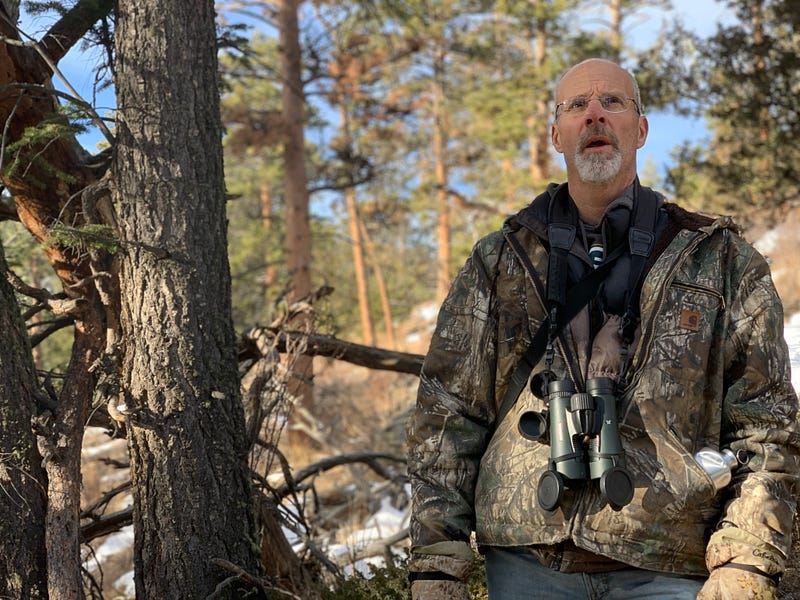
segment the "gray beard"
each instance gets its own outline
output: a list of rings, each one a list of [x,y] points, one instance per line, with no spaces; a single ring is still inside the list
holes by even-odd
[[[618,149],[615,148],[611,156],[606,156],[597,154],[593,154],[586,156],[581,152],[576,155],[575,163],[580,177],[585,183],[600,184],[604,184],[609,182],[614,179],[621,169],[622,161],[622,156]]]

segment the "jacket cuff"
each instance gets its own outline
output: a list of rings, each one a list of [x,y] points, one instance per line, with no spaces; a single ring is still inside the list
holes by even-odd
[[[441,542],[436,544],[413,548],[408,565],[408,570],[413,573],[443,573],[460,581],[466,581],[469,577],[474,561],[474,553],[467,542]]]
[[[709,571],[727,565],[738,567],[744,565],[754,567],[766,577],[780,577],[785,568],[786,556],[777,548],[745,530],[735,527],[725,527],[712,534],[706,552],[706,564]]]

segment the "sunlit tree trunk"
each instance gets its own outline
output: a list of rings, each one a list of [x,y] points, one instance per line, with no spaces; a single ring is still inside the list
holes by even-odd
[[[363,220],[360,218],[359,223],[366,250],[373,268],[381,304],[382,312],[385,324],[386,340],[386,344],[388,348],[393,349],[397,348],[392,312],[388,290],[379,258],[374,244]]]
[[[231,575],[212,566],[213,559],[221,559],[257,575],[260,563],[247,458],[247,444],[239,384],[231,304],[231,285],[227,254],[225,198],[217,74],[215,16],[213,0],[119,0],[115,36],[117,55],[118,142],[114,163],[116,204],[120,207],[120,226],[125,248],[121,262],[122,370],[122,403],[127,407],[135,540],[134,558],[137,598],[144,600],[195,600],[211,596],[228,599],[243,598],[250,586],[235,582],[216,587]]]
[[[349,222],[348,226],[352,245],[353,263],[361,324],[363,341],[365,345],[371,346],[375,345],[375,333],[370,311],[367,278],[360,224],[360,217],[358,213],[354,189],[350,188],[345,191],[345,198]]]
[[[307,298],[312,292],[311,273],[311,236],[306,167],[305,134],[305,99],[303,88],[298,17],[299,0],[281,0],[279,12],[281,59],[282,99],[283,122],[286,128],[283,147],[284,184],[286,219],[286,248],[288,269],[291,280],[289,296],[290,302]],[[313,364],[311,356],[299,355],[292,367],[293,378],[289,390],[298,400],[301,407],[310,411],[313,406]],[[310,332],[313,325],[310,313],[304,313],[291,324],[297,329]]]
[[[446,148],[448,135],[446,123],[445,106],[445,52],[441,46],[436,48],[434,59],[434,75],[432,83],[433,109],[433,123],[434,178],[436,187],[437,225],[437,270],[436,289],[437,301],[443,301],[449,289],[451,281],[450,267],[451,255],[450,232],[450,208],[448,190],[448,174]]]
[[[535,92],[534,112],[528,119],[530,169],[531,185],[535,187],[539,186],[550,176],[550,116],[548,108],[551,99],[549,93],[544,86]],[[536,28],[532,60],[537,72],[542,72],[546,59],[548,34],[546,21],[538,20]]]
[[[610,28],[609,32],[611,49],[613,53],[610,58],[618,62],[622,59],[623,39],[622,25],[624,13],[623,12],[623,0],[609,0],[608,4],[610,16]]]
[[[363,343],[369,346],[375,345],[375,332],[371,316],[366,267],[364,257],[364,246],[362,242],[362,233],[360,225],[360,218],[355,191],[351,186],[345,190],[345,201],[348,218],[348,228],[351,240],[354,272],[362,333]],[[349,119],[346,104],[347,94],[341,93],[341,103],[339,109],[341,123],[340,130],[341,143],[345,147],[349,147],[351,142],[349,127]]]

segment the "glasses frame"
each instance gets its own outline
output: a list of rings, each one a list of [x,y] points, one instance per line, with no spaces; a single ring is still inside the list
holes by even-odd
[[[630,107],[630,105],[626,105],[624,109],[620,111],[609,111],[603,104],[602,99],[611,96],[615,96],[631,102],[636,109],[637,114],[641,116],[641,109],[639,104],[635,98],[627,96],[622,96],[611,93],[607,93],[599,96],[591,96],[587,98],[587,103],[585,109],[578,113],[574,113],[574,116],[580,116],[588,110],[591,100],[598,100],[604,112],[611,114],[621,114],[627,111]],[[576,95],[556,104],[554,112],[554,120],[557,121],[560,115],[559,109],[573,101],[575,98],[586,97],[582,95]]]

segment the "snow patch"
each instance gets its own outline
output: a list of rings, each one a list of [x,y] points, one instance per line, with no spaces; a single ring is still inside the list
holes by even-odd
[[[131,525],[121,529],[119,532],[109,535],[101,545],[95,549],[94,553],[84,557],[84,567],[91,570],[97,565],[95,563],[103,564],[105,560],[128,549],[133,547],[134,537],[133,526]]]
[[[768,231],[756,241],[754,242],[753,246],[762,254],[767,255],[773,252],[778,246],[780,239],[780,233],[775,229]]]
[[[135,594],[134,571],[131,570],[120,577],[114,582],[113,586],[126,595],[127,597],[134,598]]]
[[[788,345],[791,367],[791,377],[792,383],[796,392],[800,389],[800,313],[795,313],[789,320],[784,329],[784,337]]]

